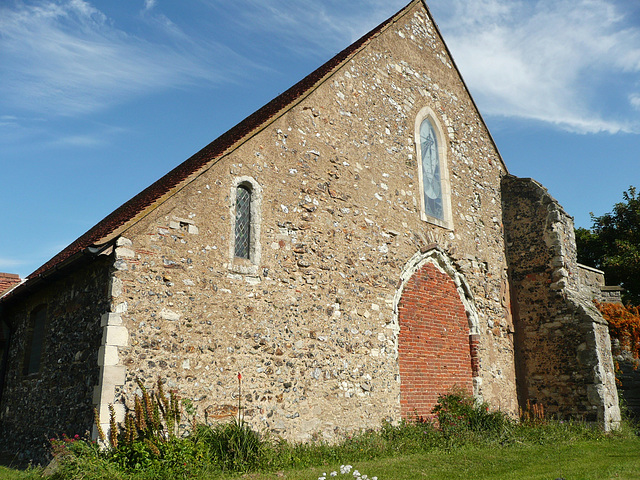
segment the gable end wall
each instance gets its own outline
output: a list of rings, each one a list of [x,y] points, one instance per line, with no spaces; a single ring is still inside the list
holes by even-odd
[[[116,304],[128,304],[120,317],[129,334],[129,345],[118,349],[119,359],[126,367],[126,384],[116,391],[116,402],[131,402],[136,391],[135,378],[144,378],[149,386],[159,376],[193,402],[202,418],[219,418],[235,413],[239,373],[243,374],[243,407],[246,419],[257,427],[303,441],[318,433],[328,439],[343,431],[378,426],[383,419],[400,419],[400,374],[397,361],[397,328],[394,324],[394,299],[406,264],[420,249],[437,242],[465,277],[478,312],[477,355],[478,395],[507,412],[517,412],[505,253],[501,227],[500,177],[506,172],[492,142],[421,3],[416,4],[299,103],[214,165],[124,234],[132,251],[114,274],[122,288]],[[436,113],[445,135],[451,185],[453,232],[421,221],[414,133],[416,115],[426,105]],[[244,263],[229,258],[233,205],[230,193],[240,178],[251,178],[261,186],[261,261],[253,268],[239,268]]]

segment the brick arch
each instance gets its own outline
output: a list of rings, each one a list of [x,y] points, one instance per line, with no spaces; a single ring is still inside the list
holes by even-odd
[[[456,272],[448,258],[439,249],[414,258],[405,270],[402,285],[396,296],[396,308],[398,335],[398,362],[400,378],[400,410],[403,417],[419,416],[429,417],[439,394],[445,393],[455,386],[462,388],[470,394],[474,393],[474,379],[478,374],[477,343],[477,315],[467,286],[460,274]]]

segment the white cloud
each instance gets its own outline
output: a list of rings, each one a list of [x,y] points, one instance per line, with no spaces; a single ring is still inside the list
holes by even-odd
[[[150,42],[116,29],[105,15],[84,0],[67,0],[59,3],[44,1],[33,4],[20,4],[13,8],[0,6],[0,89],[4,93],[0,99],[0,107],[63,114],[72,114],[91,111],[111,105],[132,96],[199,82],[222,82],[214,67],[216,58],[210,53],[212,45],[201,45],[183,37],[180,44],[175,44],[175,36],[166,42]],[[212,49],[219,56],[235,56],[227,49],[222,47]]]
[[[620,82],[611,87],[609,78],[636,77],[640,70],[640,30],[627,24],[623,2],[616,6],[613,0],[432,0],[427,1],[483,114],[536,120],[578,132],[635,131],[639,123],[637,87]],[[12,8],[0,6],[0,107],[64,114],[93,111],[133,97],[169,88],[182,87],[195,83],[228,81],[230,77],[249,74],[266,67],[251,63],[223,44],[210,41],[217,36],[182,28],[161,12],[156,0],[144,0],[140,17],[159,39],[151,41],[114,28],[115,22],[85,0],[38,1]],[[257,31],[273,48],[325,60],[403,7],[407,0],[238,0],[231,4],[217,0],[199,0],[210,7],[213,15],[226,16],[240,38]],[[602,105],[613,91],[630,111],[616,117]]]
[[[408,4],[406,0],[352,0],[348,2],[337,0],[237,0],[234,4],[234,16],[231,20],[237,22],[238,28],[249,31],[256,30],[269,35],[269,41],[273,43],[275,48],[291,51],[298,55],[309,55],[322,59],[341,50]],[[201,0],[214,9],[222,9],[220,0]]]
[[[18,267],[24,264],[25,262],[10,258],[4,258],[0,257],[0,270],[3,271],[17,267]]]
[[[574,132],[631,132],[640,129],[640,120],[630,112],[614,114],[602,105],[608,95],[617,94],[617,101],[628,105],[623,85],[610,86],[610,77],[619,80],[622,74],[637,74],[640,70],[640,30],[627,24],[624,10],[629,4],[615,5],[613,0],[428,0],[428,4],[465,79],[484,114],[540,121]],[[312,55],[321,59],[340,50],[404,6],[407,1],[357,0],[347,2],[335,0],[239,0],[234,5],[234,18],[239,28],[271,33],[270,40],[276,49],[286,49],[298,55]],[[219,0],[200,0],[214,8],[223,9]]]
[[[101,146],[106,144],[106,142],[103,138],[96,135],[71,135],[67,136],[64,136],[57,139],[52,143],[53,146],[74,147],[94,147]]]
[[[622,11],[608,0],[540,0],[536,1],[508,0],[454,0],[446,3],[451,8],[447,11],[442,0],[438,3],[442,16],[439,23],[455,60],[484,114],[531,119],[553,124],[568,130],[586,133],[604,131],[608,132],[633,131],[638,120],[628,115],[624,118],[609,118],[606,111],[596,106],[608,92],[602,89],[609,77],[640,72],[640,35],[637,30],[626,25]]]
[[[640,94],[638,93],[632,93],[629,97],[630,104],[635,108],[635,109],[640,110]]]

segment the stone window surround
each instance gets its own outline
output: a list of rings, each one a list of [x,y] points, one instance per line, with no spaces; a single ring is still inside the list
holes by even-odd
[[[33,378],[39,375],[42,366],[41,361],[45,346],[45,335],[48,322],[47,305],[43,303],[33,308],[29,314],[28,325],[25,333],[27,342],[24,352],[22,370],[22,374],[25,379]],[[38,369],[32,372],[28,371],[32,360],[33,352],[33,343],[36,336],[36,315],[44,310],[44,321],[38,330],[41,337],[41,343],[38,361]]]
[[[454,229],[453,217],[451,206],[451,189],[447,159],[446,137],[442,129],[441,124],[433,110],[429,107],[425,106],[418,112],[415,122],[414,139],[416,148],[418,176],[420,189],[420,215],[422,220],[450,230]],[[437,137],[442,187],[442,198],[443,204],[444,220],[427,215],[425,211],[424,198],[424,191],[422,165],[420,135],[420,129],[422,122],[427,118],[433,127]]]
[[[257,275],[261,257],[260,227],[261,223],[262,187],[254,178],[247,176],[235,177],[231,188],[230,201],[230,223],[229,248],[229,269],[235,273],[251,275]],[[248,187],[251,193],[251,205],[250,236],[249,259],[240,258],[235,256],[235,245],[236,197],[237,189],[241,186]]]

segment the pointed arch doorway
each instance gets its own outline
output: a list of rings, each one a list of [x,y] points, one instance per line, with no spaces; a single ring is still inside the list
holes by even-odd
[[[404,270],[401,287],[396,295],[396,311],[399,329],[398,340],[398,359],[400,379],[400,409],[402,418],[429,417],[439,395],[447,393],[454,387],[459,388],[470,394],[474,394],[474,377],[478,377],[477,338],[477,315],[472,297],[463,276],[457,272],[448,256],[438,249],[433,249],[425,253],[416,254]]]

